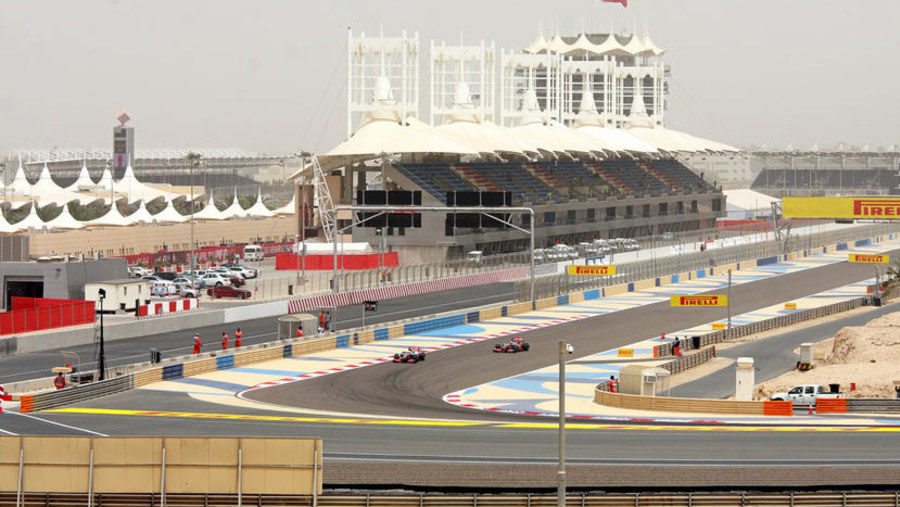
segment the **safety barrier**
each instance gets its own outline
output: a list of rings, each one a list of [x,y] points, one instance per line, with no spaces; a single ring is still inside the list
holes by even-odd
[[[621,394],[595,389],[594,402],[601,405],[636,410],[683,413],[737,414],[744,415],[769,415],[792,416],[792,402],[778,401],[746,401],[690,398],[680,398]]]
[[[682,372],[700,365],[716,357],[716,349],[713,345],[694,354],[678,357],[674,360],[661,365],[659,367],[666,369],[673,375]]]
[[[523,278],[527,275],[527,268],[520,267],[505,270],[418,282],[388,287],[383,287],[331,294],[325,294],[306,298],[291,300],[288,304],[288,313],[298,313],[312,309],[331,306],[339,306],[351,304],[359,304],[367,300],[384,300],[468,287],[484,285]]]
[[[54,408],[133,389],[134,385],[132,373],[119,377],[102,381],[69,387],[61,390],[31,395],[24,395],[20,397],[20,412],[30,412]]]
[[[848,412],[881,412],[896,413],[900,412],[900,399],[894,398],[844,398],[844,410]],[[819,404],[826,400],[817,400],[817,404],[816,408],[817,412],[821,412]]]
[[[732,330],[719,330],[690,337],[679,336],[682,347],[685,351],[723,342],[727,340],[751,335],[831,315],[848,311],[867,304],[871,298],[864,296],[820,307],[803,310],[798,310],[792,313],[760,321],[732,327]],[[672,356],[672,342],[654,346],[654,357]]]
[[[150,304],[138,306],[138,317],[144,317],[161,315],[199,309],[199,301],[195,298],[183,298],[185,299],[156,301],[151,299]]]

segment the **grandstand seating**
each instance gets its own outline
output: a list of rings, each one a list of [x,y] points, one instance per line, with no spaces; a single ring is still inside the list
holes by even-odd
[[[478,189],[465,181],[455,172],[451,169],[449,164],[393,164],[396,169],[425,191],[440,201],[446,204],[446,196],[448,191],[470,191]]]
[[[550,201],[559,203],[580,197],[602,195],[606,193],[633,195],[670,193],[680,191],[706,191],[713,187],[675,159],[641,160],[619,159],[587,163],[579,161],[561,162],[557,161],[530,163],[517,163],[476,162],[465,164],[436,163],[432,164],[395,164],[395,168],[417,185],[440,201],[445,203],[447,191],[510,191],[518,202],[544,203]]]

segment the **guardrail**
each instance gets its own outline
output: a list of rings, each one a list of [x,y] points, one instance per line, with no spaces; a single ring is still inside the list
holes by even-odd
[[[673,375],[682,372],[700,365],[716,357],[716,348],[713,346],[690,355],[678,357],[674,360],[661,365],[660,367],[667,370]]]
[[[458,494],[427,493],[415,494],[383,494],[373,493],[353,495],[324,493],[315,499],[311,496],[288,495],[234,494],[167,494],[165,505],[172,507],[196,507],[236,505],[277,506],[361,507],[391,506],[396,507],[531,507],[556,505],[556,494],[482,494],[476,493]],[[792,507],[802,505],[813,505],[819,507],[874,506],[889,506],[900,507],[900,492],[852,492],[729,493],[570,493],[566,495],[566,505],[617,507],[743,507],[757,505],[776,507]],[[88,495],[63,493],[25,493],[21,504],[17,503],[16,493],[0,493],[0,505],[19,505],[53,507],[69,507],[75,505],[89,505]],[[156,507],[161,505],[161,495],[157,493],[105,493],[93,495],[93,505],[105,505],[123,507]]]
[[[122,376],[102,381],[75,386],[56,391],[30,395],[24,395],[19,398],[20,404],[20,412],[29,412],[54,408],[129,390],[134,387],[134,379],[132,373]]]

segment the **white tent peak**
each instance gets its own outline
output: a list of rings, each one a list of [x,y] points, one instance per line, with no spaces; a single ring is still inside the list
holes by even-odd
[[[207,220],[223,220],[228,217],[222,215],[224,214],[216,207],[212,192],[210,192],[207,205],[201,210],[193,214],[194,219]],[[186,216],[189,220],[190,215]]]
[[[647,114],[641,90],[639,86],[636,89],[633,99],[629,116],[627,122],[628,127],[646,127],[651,128],[654,126],[653,122]]]
[[[536,91],[532,88],[528,88],[524,92],[520,111],[527,114],[522,116],[520,120],[520,125],[526,125],[538,123],[543,123],[541,115],[541,110],[538,101]]]
[[[262,217],[271,217],[277,214],[270,210],[265,206],[261,192],[261,188],[258,188],[258,193],[256,202],[252,206],[245,211],[249,216]]]
[[[27,229],[31,228],[40,229],[45,225],[44,221],[38,216],[37,211],[38,206],[37,201],[32,199],[31,202],[31,208],[28,215],[22,220],[16,223],[15,225],[22,229]]]
[[[166,200],[166,207],[155,215],[153,215],[153,219],[158,223],[166,222],[179,223],[189,220],[189,217],[183,215],[175,209],[174,202],[170,200]]]

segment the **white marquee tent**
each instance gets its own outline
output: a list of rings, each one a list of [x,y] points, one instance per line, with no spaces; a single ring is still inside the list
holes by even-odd
[[[153,219],[158,223],[182,223],[189,220],[189,216],[182,215],[174,206],[173,201],[167,201],[166,207],[155,215],[153,215]]]
[[[261,189],[258,189],[258,194],[256,202],[249,208],[245,211],[248,216],[264,218],[271,217],[275,216],[276,214],[265,206],[261,193]]]
[[[52,219],[44,224],[51,229],[80,229],[85,227],[84,223],[77,220],[73,217],[69,211],[67,203],[63,203],[61,213],[56,217]]]

